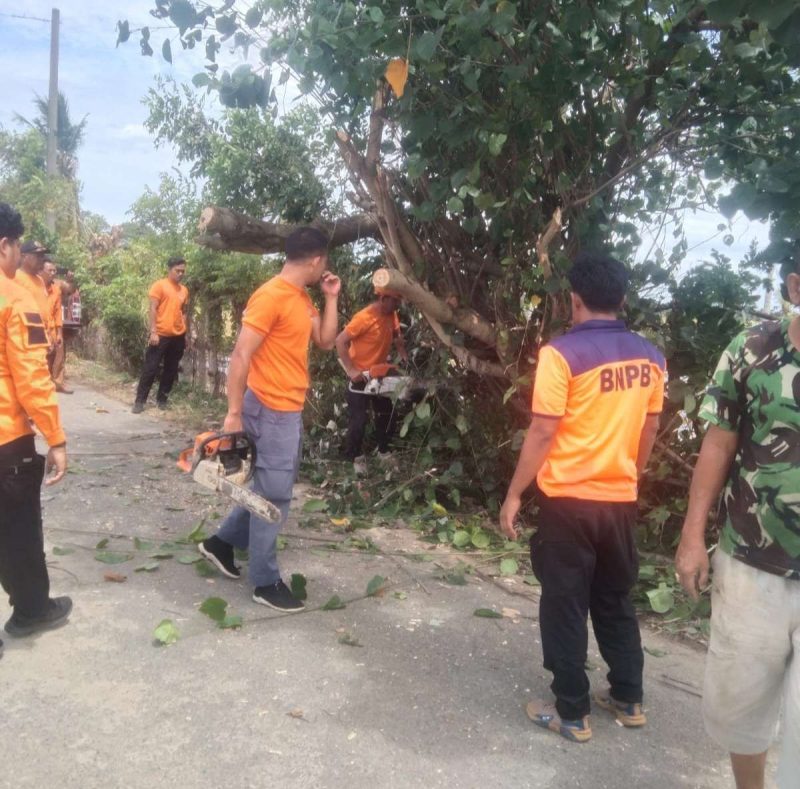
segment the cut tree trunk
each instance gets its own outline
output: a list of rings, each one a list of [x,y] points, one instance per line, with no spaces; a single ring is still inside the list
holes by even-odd
[[[216,206],[208,206],[202,212],[198,227],[200,235],[196,240],[201,245],[220,251],[231,251],[255,254],[270,254],[284,251],[286,240],[291,233],[303,225],[274,223],[253,219],[233,210]],[[331,249],[367,238],[381,240],[378,224],[374,217],[368,214],[362,214],[331,222],[316,221],[310,224],[322,230],[329,236]]]

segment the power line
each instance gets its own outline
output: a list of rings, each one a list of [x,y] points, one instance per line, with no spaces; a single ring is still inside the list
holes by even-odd
[[[47,19],[30,16],[13,14],[5,13],[0,12],[0,16],[5,17],[43,22],[50,23],[51,19]]]

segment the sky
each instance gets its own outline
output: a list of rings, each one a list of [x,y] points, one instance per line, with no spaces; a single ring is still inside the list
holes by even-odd
[[[188,52],[173,45],[173,66],[163,60],[159,52],[164,35],[176,36],[176,31],[153,29],[164,23],[149,16],[152,0],[60,0],[61,24],[59,83],[68,100],[74,122],[88,115],[85,144],[79,153],[83,208],[102,215],[113,224],[125,221],[128,208],[142,194],[146,186],[157,188],[160,174],[177,165],[170,147],[157,149],[143,125],[147,113],[142,101],[156,75],[171,76],[179,82],[187,82],[204,67],[203,48]],[[48,95],[51,0],[0,0],[0,73],[3,77],[0,125],[15,129],[14,114],[33,116],[33,94]],[[762,247],[767,243],[767,227],[749,221],[740,214],[735,216],[732,231],[735,241],[729,248],[723,245],[716,225],[726,220],[716,214],[700,213],[685,217],[685,227],[690,250],[687,262],[691,264],[706,258],[715,246],[736,262],[743,257],[754,237]],[[150,25],[154,55],[142,58],[136,32],[127,43],[116,48],[116,22],[127,18],[132,28]],[[235,61],[223,51],[221,60]],[[36,17],[47,21],[16,17]],[[645,250],[651,245],[645,237]]]

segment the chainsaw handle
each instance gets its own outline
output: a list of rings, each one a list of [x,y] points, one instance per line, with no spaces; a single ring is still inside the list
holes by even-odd
[[[224,432],[216,433],[203,440],[197,448],[192,469],[193,472],[201,460],[216,458],[221,449],[230,450],[247,449],[251,458],[250,467],[245,482],[249,481],[253,476],[256,464],[257,454],[257,446],[245,431],[237,431],[235,432]],[[222,446],[227,439],[231,442],[229,447]],[[212,443],[216,445],[207,452],[206,447]]]

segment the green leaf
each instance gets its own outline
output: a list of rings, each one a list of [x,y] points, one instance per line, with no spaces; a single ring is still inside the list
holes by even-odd
[[[162,552],[157,552],[149,555],[149,558],[155,559],[159,559],[164,560],[173,558],[174,554],[170,552],[160,551]]]
[[[106,547],[109,543],[109,539],[107,538],[103,538],[96,544],[95,549],[97,550],[101,550]]]
[[[202,73],[195,74],[192,78],[192,82],[194,86],[198,88],[205,87],[209,85],[211,81],[207,74],[200,72]]]
[[[653,611],[660,614],[664,614],[673,609],[675,603],[673,591],[668,588],[665,582],[661,582],[657,589],[649,590],[646,593]]]
[[[361,647],[362,645],[357,638],[353,637],[350,633],[342,633],[338,639],[338,643],[354,647]]]
[[[500,563],[500,574],[503,576],[512,576],[516,574],[519,568],[517,560],[511,557],[503,559]]]
[[[334,595],[322,606],[322,610],[327,611],[342,609],[346,607],[346,604],[342,601],[338,595]]]
[[[466,434],[469,428],[468,423],[465,417],[460,413],[456,418],[455,422],[455,426],[461,434]]]
[[[245,24],[252,29],[257,28],[263,18],[263,13],[261,9],[255,6],[248,10],[245,16]]]
[[[666,656],[668,653],[664,650],[656,648],[652,648],[645,646],[643,648],[645,652],[654,657],[658,658]]]
[[[322,499],[309,499],[303,504],[302,511],[305,513],[324,512],[328,510],[329,506],[328,502]]]
[[[471,536],[469,532],[465,530],[458,530],[454,533],[452,541],[454,546],[458,548],[463,548],[470,544]]]
[[[68,548],[62,548],[54,545],[53,552],[54,556],[63,556],[68,555],[74,553],[74,549]]]
[[[135,568],[133,572],[152,572],[156,570],[160,567],[160,563],[157,560],[152,562],[146,563]]]
[[[132,559],[134,555],[124,553],[109,551],[100,551],[95,554],[95,560],[107,564],[118,564],[126,562]]]
[[[438,517],[444,517],[448,514],[446,508],[437,502],[433,501],[430,506],[433,514]]]
[[[183,555],[178,557],[177,560],[180,563],[186,565],[193,564],[203,561],[203,556],[199,555]]]
[[[475,548],[482,549],[488,548],[491,542],[491,538],[489,534],[482,529],[478,528],[473,531],[471,539],[472,544]]]
[[[118,35],[116,43],[118,47],[120,43],[124,43],[128,41],[130,37],[130,28],[128,20],[120,20],[117,24]]]
[[[184,537],[179,539],[178,542],[187,543],[199,543],[205,540],[207,536],[204,531],[204,526],[206,521],[205,517]]]
[[[492,133],[489,137],[489,151],[492,156],[497,156],[501,151],[509,135],[500,133],[498,134]]]
[[[421,420],[426,420],[430,417],[431,411],[430,402],[425,401],[415,406],[415,413],[417,417]]]
[[[431,61],[439,43],[440,35],[427,31],[414,42],[414,50],[417,56],[420,60],[427,61]]]
[[[144,551],[152,549],[155,545],[151,542],[135,537],[134,540],[134,546],[137,551]]]
[[[403,600],[407,599],[408,596],[406,592],[400,591],[396,591],[393,596],[397,599],[399,600]]]
[[[228,602],[221,598],[212,596],[203,601],[199,609],[201,613],[203,613],[216,622],[222,622],[225,618]]]
[[[240,628],[243,624],[243,618],[239,615],[226,615],[222,620],[218,622],[218,627],[222,629],[233,629]]]
[[[194,565],[196,571],[199,576],[203,578],[213,578],[219,576],[219,572],[208,562],[200,562]]]
[[[169,645],[175,643],[179,637],[179,631],[171,619],[163,619],[155,629],[153,634],[156,641],[163,645]]]
[[[473,615],[477,617],[486,618],[503,619],[502,614],[498,612],[488,608],[479,608],[474,611]]]
[[[301,600],[307,599],[307,589],[306,591],[307,579],[303,574],[296,573],[291,576],[290,586],[292,594],[296,599]]]
[[[375,575],[368,583],[366,589],[366,595],[369,597],[376,595],[383,590],[387,582],[386,578],[380,575]]]
[[[172,60],[171,45],[169,39],[165,39],[162,46],[162,55],[165,60],[171,64]]]
[[[369,16],[374,23],[379,25],[384,22],[384,15],[380,7],[376,6],[370,6],[368,9]]]
[[[464,204],[462,200],[457,196],[453,196],[448,200],[447,205],[447,209],[452,213],[458,214],[463,212],[464,208]]]

